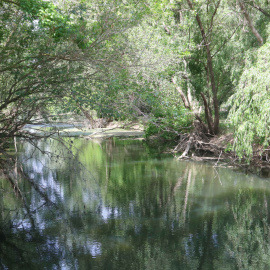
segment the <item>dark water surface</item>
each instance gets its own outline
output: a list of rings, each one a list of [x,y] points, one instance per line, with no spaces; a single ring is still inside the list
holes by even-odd
[[[66,149],[59,143],[47,140],[38,142],[43,154],[37,151],[29,144],[21,144],[19,159],[22,163],[25,171],[34,181],[18,180],[21,193],[16,196],[8,180],[0,179],[0,269],[128,269],[159,270],[188,269],[270,269],[270,181],[224,168],[214,168],[211,164],[177,161],[170,156],[162,156],[139,141],[119,140],[108,140],[100,143],[74,138],[72,149]],[[54,158],[50,157],[49,152],[54,152]],[[16,174],[16,166],[13,173]]]

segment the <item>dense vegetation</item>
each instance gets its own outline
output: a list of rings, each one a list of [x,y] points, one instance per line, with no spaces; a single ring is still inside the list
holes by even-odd
[[[250,158],[253,152],[252,145],[257,142],[265,149],[269,146],[270,102],[269,86],[270,82],[269,64],[270,60],[270,9],[268,0],[242,0],[232,1],[216,0],[148,1],[94,0],[67,1],[17,0],[1,0],[0,5],[0,97],[0,149],[3,154],[9,146],[11,139],[18,137],[32,139],[32,135],[22,128],[27,124],[32,123],[51,114],[66,113],[71,112],[85,115],[93,124],[93,110],[99,118],[118,119],[143,119],[147,136],[158,134],[169,140],[177,140],[180,134],[190,133],[195,127],[208,136],[220,134],[221,111],[230,109],[227,123],[231,124],[235,139],[232,147],[240,157]]]

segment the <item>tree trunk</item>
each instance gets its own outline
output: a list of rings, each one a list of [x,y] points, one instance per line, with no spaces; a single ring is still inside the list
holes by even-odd
[[[209,130],[210,135],[211,134],[214,134],[214,125],[212,117],[210,108],[209,107],[208,103],[204,94],[202,92],[201,94],[204,104],[205,111],[205,115],[207,122]]]
[[[96,126],[96,122],[87,110],[85,110],[81,104],[80,105],[79,101],[76,100],[76,98],[75,94],[72,94],[73,97],[78,107],[81,111],[87,120],[89,120],[90,124],[90,128],[95,128]]]
[[[174,78],[171,79],[171,80],[176,87],[177,90],[180,95],[185,107],[186,108],[190,110],[191,108],[190,101],[189,103],[188,97],[186,97],[182,90],[178,85],[177,87],[177,84]]]
[[[262,45],[263,45],[263,39],[259,33],[254,26],[252,21],[248,13],[247,12],[244,2],[240,0],[238,0],[239,5],[243,14],[245,17],[252,32],[255,36],[256,37],[259,44]]]
[[[88,111],[86,110],[77,102],[77,105],[87,119],[89,120],[91,128],[95,128],[95,121]]]

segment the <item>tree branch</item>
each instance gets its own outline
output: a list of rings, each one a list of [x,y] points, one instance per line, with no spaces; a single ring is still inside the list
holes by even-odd
[[[270,18],[270,13],[269,13],[265,10],[259,6],[254,3],[256,2],[252,1],[245,1],[247,4],[258,10],[266,16]]]
[[[242,0],[238,0],[238,2],[244,16],[245,17],[252,32],[255,36],[257,39],[257,40],[260,45],[263,45],[263,39],[259,33],[254,26],[252,21],[246,9],[244,2]]]

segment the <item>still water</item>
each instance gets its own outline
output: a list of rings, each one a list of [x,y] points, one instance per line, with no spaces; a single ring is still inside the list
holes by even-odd
[[[213,269],[270,269],[270,181],[225,168],[215,167],[210,164],[178,161],[169,155],[160,155],[156,149],[151,149],[141,141],[119,140],[110,140],[99,142],[71,138],[72,147],[66,148],[61,144],[50,140],[37,142],[42,153],[26,142],[20,145],[18,161],[12,173],[16,175],[20,161],[25,172],[32,180],[19,179],[20,193],[16,195],[8,180],[0,179],[0,269],[107,269],[124,270],[141,269],[145,270],[202,269],[208,270]]]

